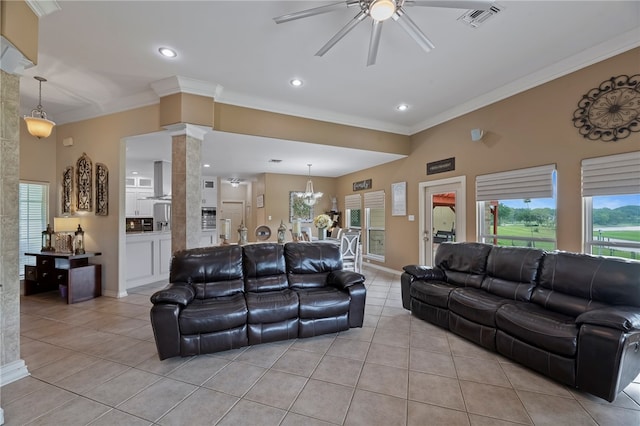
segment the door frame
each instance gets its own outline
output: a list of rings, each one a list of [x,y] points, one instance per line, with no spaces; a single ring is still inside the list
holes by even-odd
[[[247,220],[246,222],[247,217],[246,206],[246,201],[244,200],[232,199],[225,199],[220,201],[220,205],[216,208],[217,212],[216,219],[218,221],[223,218],[220,214],[223,208],[225,203],[229,203],[240,204],[242,205],[242,216],[241,220],[246,226]],[[231,231],[236,231],[232,229]]]
[[[463,175],[455,177],[437,180],[422,182],[419,183],[419,231],[418,235],[419,255],[419,262],[422,266],[432,262],[427,262],[424,241],[426,205],[426,194],[429,188],[442,185],[457,184],[460,186],[459,192],[456,198],[456,241],[466,241],[466,176]],[[430,238],[434,238],[431,234]]]

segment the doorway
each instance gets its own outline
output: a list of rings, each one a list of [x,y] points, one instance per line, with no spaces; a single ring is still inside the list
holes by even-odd
[[[230,237],[228,241],[233,242],[237,241],[238,237],[237,230],[243,222],[246,223],[244,215],[245,209],[245,201],[236,201],[228,200],[221,202],[221,208],[217,212],[218,219],[231,219]]]
[[[466,241],[466,176],[419,183],[420,216],[419,241],[419,257],[421,265],[433,266],[434,257],[439,244],[446,241]]]

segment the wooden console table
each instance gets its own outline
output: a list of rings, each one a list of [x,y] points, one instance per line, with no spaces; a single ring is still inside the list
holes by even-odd
[[[41,252],[25,253],[25,255],[36,257],[36,266],[25,265],[25,296],[48,291],[58,290],[60,286],[66,286],[67,294],[67,303],[70,304],[87,300],[101,296],[102,284],[101,264],[89,264],[89,258],[101,255],[101,252],[88,252],[84,254],[75,255],[71,253]]]

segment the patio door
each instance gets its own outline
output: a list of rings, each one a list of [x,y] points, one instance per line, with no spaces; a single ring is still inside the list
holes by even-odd
[[[432,266],[436,251],[440,243],[447,241],[466,241],[466,216],[465,187],[466,181],[465,176],[453,178],[419,183],[420,192],[419,196],[420,202],[420,222],[419,233],[420,261],[422,265]]]

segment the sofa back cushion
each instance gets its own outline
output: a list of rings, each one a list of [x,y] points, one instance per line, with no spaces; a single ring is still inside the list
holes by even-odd
[[[543,250],[519,247],[510,247],[494,246],[488,256],[486,270],[486,276],[482,283],[481,288],[486,291],[502,297],[520,301],[529,301],[538,279],[540,265],[544,254]]]
[[[195,299],[204,299],[231,295],[243,291],[244,285],[242,262],[242,246],[219,246],[184,250],[176,252],[172,258],[170,270],[170,283],[186,283],[191,285],[195,291]]]
[[[327,285],[327,277],[330,272],[342,269],[342,262],[339,245],[329,242],[305,242],[301,243],[287,243],[285,246],[285,256],[288,275],[289,286],[293,288],[313,288],[322,287]]]
[[[549,253],[544,257],[539,284],[532,297],[532,301],[552,310],[572,316],[577,316],[586,311],[611,305],[640,306],[640,262],[582,254],[562,252]]]
[[[471,242],[463,242],[457,243],[445,242],[440,244],[436,252],[435,259],[435,266],[445,271],[447,282],[457,285],[479,288],[485,275],[487,258],[493,246],[487,244]]]
[[[256,292],[281,290],[288,287],[283,245],[275,243],[259,243],[244,246],[244,265],[245,287],[245,292]]]

